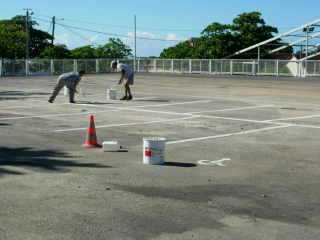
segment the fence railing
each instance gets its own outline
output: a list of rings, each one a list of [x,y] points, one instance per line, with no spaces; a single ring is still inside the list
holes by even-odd
[[[143,59],[136,60],[136,72],[163,73],[191,73],[235,75],[284,76],[301,77],[312,76],[320,76],[320,61],[299,61],[277,60],[262,60],[216,59]],[[56,60],[44,59],[18,60],[0,59],[0,76],[25,76],[48,75],[57,75],[67,72],[84,70],[88,73],[97,74],[111,72],[110,66],[112,59],[70,59]],[[126,59],[119,61],[133,66],[135,61]]]

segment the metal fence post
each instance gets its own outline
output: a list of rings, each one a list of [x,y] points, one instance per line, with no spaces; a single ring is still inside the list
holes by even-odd
[[[74,72],[77,72],[78,70],[77,61],[75,58],[73,61],[73,66]]]
[[[27,58],[25,61],[25,75],[28,76],[29,76],[30,72],[29,74],[29,61]]]
[[[50,61],[50,69],[51,75],[54,75],[55,70],[54,67],[54,61],[52,58]]]
[[[230,60],[230,75],[233,75],[233,60]]]
[[[157,60],[159,59],[155,59],[154,62],[154,72],[157,72]]]
[[[212,60],[210,58],[209,63],[209,74],[213,73],[212,72]]]
[[[192,59],[189,59],[189,72],[191,75],[192,71]]]
[[[96,74],[100,73],[99,60],[100,59],[96,59]]]
[[[2,66],[3,61],[4,60],[0,59],[0,77],[2,77],[2,74],[3,72],[2,68],[3,64]]]
[[[276,60],[276,76],[279,76],[279,60]]]
[[[137,71],[139,74],[140,70],[140,59],[141,58],[137,59]]]
[[[256,69],[255,63],[256,65],[255,60],[253,60],[252,67],[252,74],[254,77],[255,73],[255,67]]]
[[[174,60],[172,58],[171,63],[171,71],[173,74],[174,70]]]

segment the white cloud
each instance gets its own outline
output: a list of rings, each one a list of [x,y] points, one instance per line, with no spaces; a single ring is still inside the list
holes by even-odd
[[[153,33],[147,32],[141,32],[137,31],[137,37],[148,38],[155,38],[155,35]],[[127,34],[129,38],[134,38],[134,33],[132,32],[128,32],[128,34]]]
[[[137,37],[143,38],[151,38],[168,40],[167,42],[165,41],[161,41],[144,39],[140,39],[138,38],[137,43],[137,55],[140,56],[159,56],[163,49],[176,45],[179,42],[175,42],[175,40],[181,39],[176,34],[172,33],[170,33],[162,35],[157,35],[153,33],[149,32],[141,32],[137,31]],[[134,47],[134,33],[132,32],[128,32],[127,34],[128,38],[127,39],[123,38],[124,42],[133,49]]]
[[[67,46],[68,47],[69,47],[73,44],[71,44],[72,40],[70,35],[66,33],[62,33],[64,34],[57,34],[55,37],[55,43],[59,44],[63,44]]]
[[[169,33],[168,35],[167,33],[166,40],[171,41],[178,40],[177,35],[172,33]]]
[[[144,39],[138,39],[137,44],[137,52],[138,56],[158,56],[162,51],[165,48],[176,45],[178,42],[172,40],[182,39],[177,34],[171,33],[164,34],[158,35],[150,32],[142,31],[138,31],[137,34],[138,37],[147,38],[159,38],[171,41],[156,41]],[[83,33],[81,38],[70,33],[66,32],[58,32],[56,36],[56,43],[65,44],[69,49],[73,49],[84,45],[93,44],[103,44],[108,40],[105,36],[97,34],[98,35],[87,34]],[[119,38],[132,49],[134,48],[134,32],[128,32],[125,37]]]

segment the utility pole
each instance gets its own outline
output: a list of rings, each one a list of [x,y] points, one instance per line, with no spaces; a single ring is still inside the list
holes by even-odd
[[[309,51],[309,25],[306,29],[306,56],[304,57],[308,57],[309,53],[308,49]]]
[[[26,59],[29,59],[30,57],[29,48],[30,50],[30,34],[29,17],[31,13],[32,15],[32,9],[28,8],[24,8],[26,9],[22,9],[26,11],[25,25],[26,29]]]
[[[137,53],[137,28],[136,15],[134,15],[134,70],[136,73],[136,69]]]
[[[52,47],[54,44],[55,34],[55,30],[56,18],[54,15],[52,18],[52,39],[51,43]]]

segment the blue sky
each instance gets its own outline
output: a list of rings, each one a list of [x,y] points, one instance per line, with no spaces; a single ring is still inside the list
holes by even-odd
[[[138,32],[139,36],[155,38],[172,39],[185,39],[193,36],[197,36],[201,30],[207,25],[212,22],[230,23],[234,17],[243,12],[256,11],[262,12],[263,16],[267,23],[278,27],[280,31],[284,31],[320,17],[320,0],[310,0],[306,1],[290,0],[227,0],[223,1],[207,0],[199,0],[195,1],[189,0],[123,0],[119,1],[99,0],[27,0],[10,0],[2,4],[0,14],[0,19],[10,18],[18,14],[23,14],[23,8],[32,8],[36,17],[49,20],[49,16],[56,16],[66,20],[59,20],[59,23],[93,29],[104,32],[116,33],[128,36],[132,36],[133,28],[133,15],[137,14]],[[108,36],[94,33],[83,32],[78,30],[74,31],[57,26],[57,41],[66,44],[71,48],[86,44],[100,44],[106,41]],[[140,56],[158,55],[162,49],[175,43],[173,42],[167,42],[139,40],[137,51]],[[41,29],[49,30],[50,23],[39,21]],[[122,38],[128,45],[133,46],[132,38]],[[99,24],[90,24],[86,22],[99,23]]]

